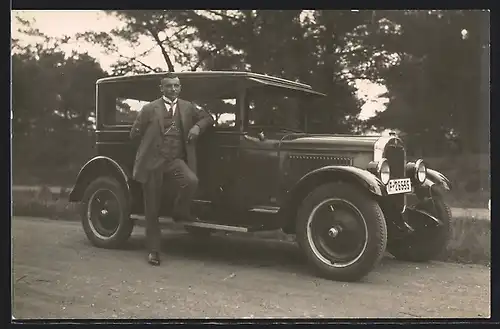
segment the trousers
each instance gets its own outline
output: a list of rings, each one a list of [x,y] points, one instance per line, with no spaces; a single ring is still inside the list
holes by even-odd
[[[160,251],[161,237],[161,231],[159,223],[159,212],[161,205],[161,195],[164,175],[168,175],[175,184],[178,192],[174,204],[173,218],[188,218],[191,216],[190,209],[191,203],[198,187],[198,179],[196,175],[187,165],[182,159],[176,159],[164,163],[156,169],[149,171],[148,178],[143,185],[143,192],[146,222],[146,240],[147,248],[151,251]]]

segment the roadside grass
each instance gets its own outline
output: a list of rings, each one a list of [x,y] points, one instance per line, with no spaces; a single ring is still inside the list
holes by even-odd
[[[461,155],[434,157],[424,157],[426,163],[428,167],[439,171],[445,175],[452,183],[452,189],[446,196],[446,200],[449,205],[453,207],[468,208],[487,208],[488,202],[491,198],[490,179],[491,168],[490,163],[490,154],[459,154]],[[409,157],[408,161],[415,160],[416,157]]]
[[[43,187],[37,191],[12,191],[12,214],[16,216],[41,217],[58,220],[80,220],[78,212],[78,204],[68,202],[68,191],[61,191],[61,193],[52,193],[47,187]]]
[[[490,265],[491,257],[491,221],[485,219],[479,218],[474,214],[466,211],[453,219],[451,230],[451,239],[445,251],[437,260],[441,261],[474,264]],[[79,221],[81,217],[78,210],[80,204],[69,203],[67,199],[69,191],[63,190],[59,193],[52,193],[46,186],[37,191],[13,191],[12,200],[12,215],[17,216],[42,217],[57,220],[64,220]],[[251,236],[262,239],[274,239],[291,242],[295,241],[294,236],[288,235],[280,231],[270,231],[268,232],[245,233],[246,236]]]
[[[462,263],[472,263],[486,265],[491,265],[491,221],[471,216],[463,217],[454,217],[451,227],[451,237],[448,245],[440,260]]]

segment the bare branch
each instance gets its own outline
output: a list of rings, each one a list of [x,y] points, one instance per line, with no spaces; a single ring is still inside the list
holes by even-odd
[[[123,58],[131,61],[135,61],[142,65],[144,67],[148,69],[153,72],[155,71],[155,69],[148,65],[143,62],[135,57],[129,57],[119,54],[120,58]]]
[[[207,12],[218,16],[221,17],[231,20],[234,22],[237,22],[242,21],[239,18],[225,14],[226,13],[221,13],[214,10],[206,10]]]
[[[196,71],[196,70],[208,57],[208,56],[213,54],[221,50],[222,48],[221,46],[210,51],[200,58],[197,63],[193,66],[191,67],[191,71]]]
[[[197,68],[204,62],[207,57],[205,56],[199,60],[195,65],[191,67],[191,71],[196,71]]]
[[[161,43],[167,43],[168,46],[173,49],[176,50],[186,56],[190,55],[175,45],[174,44],[174,43],[170,41],[172,40],[166,39]]]
[[[136,56],[134,57],[142,57],[146,55],[152,51],[152,50],[156,48],[156,45],[153,46],[147,50]]]
[[[188,28],[188,25],[187,25],[183,27],[173,34],[172,37],[178,38],[178,37],[180,34],[181,33]]]
[[[155,69],[139,60],[140,59],[133,59],[143,66],[148,69],[152,71],[153,72],[155,72]]]
[[[167,64],[169,72],[174,72],[175,70],[172,62],[162,42],[159,37],[158,33],[150,23],[148,22],[145,27],[145,28],[151,35],[157,44],[160,48],[162,52],[162,54]]]

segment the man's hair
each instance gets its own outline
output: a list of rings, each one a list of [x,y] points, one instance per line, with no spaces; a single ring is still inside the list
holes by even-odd
[[[160,80],[163,81],[165,79],[174,79],[179,78],[177,74],[173,72],[169,72]]]

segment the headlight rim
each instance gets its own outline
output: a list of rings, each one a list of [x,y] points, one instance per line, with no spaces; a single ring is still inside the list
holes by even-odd
[[[419,159],[415,162],[414,169],[414,177],[415,181],[419,183],[419,184],[423,184],[427,178],[427,167],[423,159]],[[423,166],[425,170],[424,172],[425,174],[424,179],[422,180],[419,179],[419,170],[420,166]]]
[[[386,158],[382,158],[377,164],[377,173],[379,178],[385,186],[390,180],[390,168],[388,160]],[[384,164],[386,164],[388,169],[388,178],[386,182],[385,183],[382,177],[382,168]]]

